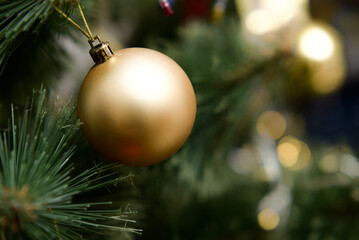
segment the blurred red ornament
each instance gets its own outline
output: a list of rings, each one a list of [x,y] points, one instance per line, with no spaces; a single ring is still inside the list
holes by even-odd
[[[159,0],[159,4],[163,12],[164,12],[167,17],[171,17],[173,14],[172,6],[170,5],[174,5],[168,0]]]
[[[197,19],[206,18],[209,16],[210,11],[210,7],[211,5],[209,0],[185,0],[184,3],[183,15],[185,20],[193,20]]]

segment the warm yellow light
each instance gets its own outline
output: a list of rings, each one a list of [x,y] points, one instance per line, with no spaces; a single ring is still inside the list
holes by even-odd
[[[329,173],[334,173],[338,171],[339,169],[339,158],[337,154],[328,154],[321,159],[319,163],[319,167],[320,167],[322,171]]]
[[[293,171],[298,171],[303,169],[309,165],[312,156],[309,147],[303,142],[294,137],[290,136],[286,136],[280,140],[277,148],[277,152],[279,160],[283,166],[288,168]]]
[[[281,144],[277,147],[277,151],[279,159],[283,166],[288,167],[290,167],[294,165],[298,160],[299,155],[299,151],[296,146],[292,143],[288,142],[286,142]]]
[[[295,0],[295,1],[303,6],[307,6],[309,1],[310,0]]]
[[[298,140],[300,143],[300,153],[297,161],[296,164],[291,167],[290,170],[294,171],[298,171],[303,169],[307,167],[310,163],[312,155],[308,145],[303,142]]]
[[[323,23],[313,21],[305,27],[299,37],[296,48],[298,55],[304,58],[308,65],[310,73],[310,83],[313,90],[320,94],[328,94],[338,89],[344,82],[346,71],[344,53],[340,37],[333,27]]]
[[[271,209],[268,208],[263,210],[258,214],[258,223],[260,227],[264,229],[269,231],[274,229],[278,226],[280,221],[280,217],[278,213]]]
[[[262,7],[263,7],[276,11],[282,11],[288,9],[288,6],[291,6],[291,0],[285,0],[287,1],[279,0],[261,0],[259,5]]]
[[[280,0],[261,0],[260,5],[262,7],[269,10],[272,14],[275,20],[275,27],[278,28],[286,24],[299,12],[300,6],[299,4],[292,0],[284,0],[286,1]]]
[[[280,113],[273,111],[267,111],[263,113],[259,116],[259,117],[256,124],[256,129],[258,133],[259,134],[263,136],[268,136],[276,140],[283,136],[287,126],[285,118]]]
[[[311,81],[313,89],[317,92],[321,94],[327,94],[332,92],[339,88],[343,83],[344,79],[345,72],[344,67],[342,62],[339,62],[335,65],[331,63],[325,64],[323,65],[325,66],[317,67],[316,69],[312,76],[312,77]]]
[[[271,15],[269,11],[265,9],[257,9],[250,12],[245,19],[245,26],[249,32],[256,35],[260,35],[265,34],[273,30],[274,25],[272,16]]]
[[[334,51],[334,43],[331,37],[325,30],[318,27],[314,27],[310,28],[301,36],[299,44],[299,48],[302,54],[310,59],[318,61],[322,61],[327,59],[330,58]]]

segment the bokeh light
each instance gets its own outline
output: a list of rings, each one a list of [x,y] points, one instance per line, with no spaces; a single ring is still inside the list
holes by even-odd
[[[332,37],[325,30],[315,26],[308,29],[300,38],[299,45],[299,49],[301,53],[310,59],[318,61],[322,61],[331,57],[334,51],[334,43]]]
[[[260,115],[256,123],[256,129],[258,133],[262,136],[265,136],[270,137],[275,140],[276,140],[283,136],[284,133],[286,129],[287,125],[286,121],[282,114],[279,113],[274,111],[266,111]]]
[[[252,11],[248,14],[248,15],[245,20],[245,26],[249,32],[256,35],[260,35],[265,34],[273,30],[274,26],[273,20],[271,15],[269,11],[265,9],[257,9]]]
[[[247,145],[245,145],[240,148],[235,149],[230,152],[229,155],[229,164],[232,170],[237,173],[249,173],[253,172],[258,164],[257,162],[257,158],[256,154],[255,149],[253,146]]]
[[[287,142],[285,143],[283,143],[278,146],[277,150],[279,157],[281,164],[286,167],[290,167],[292,166],[297,162],[299,155],[299,151],[294,144]]]
[[[330,26],[324,23],[313,21],[304,28],[298,38],[297,49],[298,55],[304,58],[307,63],[311,73],[310,82],[313,90],[320,94],[328,94],[338,89],[343,83],[346,72],[346,68],[344,54],[342,45],[339,34]]]
[[[260,6],[270,11],[274,20],[275,26],[273,26],[277,29],[285,25],[291,21],[296,15],[299,11],[300,7],[298,3],[292,0],[285,0],[287,1],[279,0],[261,0],[260,2]]]
[[[301,146],[301,150],[297,161],[296,164],[291,167],[290,170],[295,171],[299,171],[309,166],[312,156],[311,151],[307,144],[302,141],[300,141]]]
[[[290,170],[294,171],[298,171],[303,169],[309,165],[310,164],[311,156],[311,152],[308,146],[303,142],[294,137],[290,136],[286,136],[279,141],[277,148],[277,152],[280,163],[285,167],[290,168]]]
[[[269,231],[274,229],[278,226],[280,221],[280,217],[278,213],[273,210],[269,208],[262,210],[258,215],[258,222],[259,226],[265,230]]]
[[[339,159],[337,154],[326,154],[319,162],[319,166],[322,171],[328,173],[334,173],[338,172],[339,168]]]
[[[345,153],[341,153],[340,156],[340,171],[348,176],[352,178],[358,178],[359,176],[359,164],[358,160],[354,155]]]
[[[250,3],[246,3],[246,1],[242,1],[237,3],[242,12],[245,17],[245,26],[248,31],[249,32],[255,35],[262,35],[280,30],[289,25],[289,24],[296,16],[300,15],[303,10],[303,3],[296,0],[261,0]]]

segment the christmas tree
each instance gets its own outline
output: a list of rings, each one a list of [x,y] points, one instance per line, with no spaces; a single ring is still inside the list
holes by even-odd
[[[287,1],[273,0],[229,1],[225,0],[133,1],[1,0],[0,5],[0,114],[0,239],[286,239],[357,239],[359,235],[356,230],[359,193],[357,182],[359,171],[356,148],[357,104],[355,75],[349,56],[355,58],[356,50],[345,52],[344,45],[356,37],[345,23],[359,17],[357,4],[351,1],[333,1],[329,4],[318,1],[293,0]],[[130,47],[153,49],[139,51],[133,61],[126,59],[116,60],[120,70],[116,72],[123,79],[131,69],[138,73],[139,78],[132,78],[132,86],[140,95],[142,106],[134,105],[125,111],[121,107],[130,100],[128,90],[116,93],[118,85],[100,85],[112,77],[112,72],[102,70],[90,80],[86,73],[124,56],[132,55]],[[171,145],[170,150],[143,151],[130,140],[123,144],[111,136],[114,131],[131,137],[139,136],[148,143],[166,146]],[[149,121],[162,103],[158,99],[167,99],[168,113],[161,122]],[[76,100],[84,77],[88,81],[97,81],[91,91],[88,84],[79,96],[79,106]],[[101,59],[95,66],[87,52],[100,41],[100,55],[91,54],[95,61]],[[155,82],[146,83],[153,69],[162,69]],[[152,66],[145,69],[140,67],[143,61]],[[84,99],[92,99],[93,105],[86,105]],[[99,106],[87,115],[89,106]],[[159,59],[163,68],[151,63]],[[193,108],[192,85],[196,100]],[[181,96],[181,85],[187,94]],[[95,127],[88,127],[95,118]],[[108,94],[97,95],[100,90]],[[155,87],[157,92],[148,95]],[[175,126],[170,132],[167,126]]]

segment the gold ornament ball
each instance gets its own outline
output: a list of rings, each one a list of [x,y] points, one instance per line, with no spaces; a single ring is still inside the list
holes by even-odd
[[[182,146],[190,134],[194,123],[196,112],[196,100],[194,90],[188,77],[179,65],[166,55],[153,50],[142,48],[127,48],[115,52],[112,57],[105,62],[94,66],[85,77],[80,90],[78,100],[78,114],[81,121],[84,134],[93,148],[110,161],[121,162],[129,166],[145,166],[158,163],[168,158]]]

